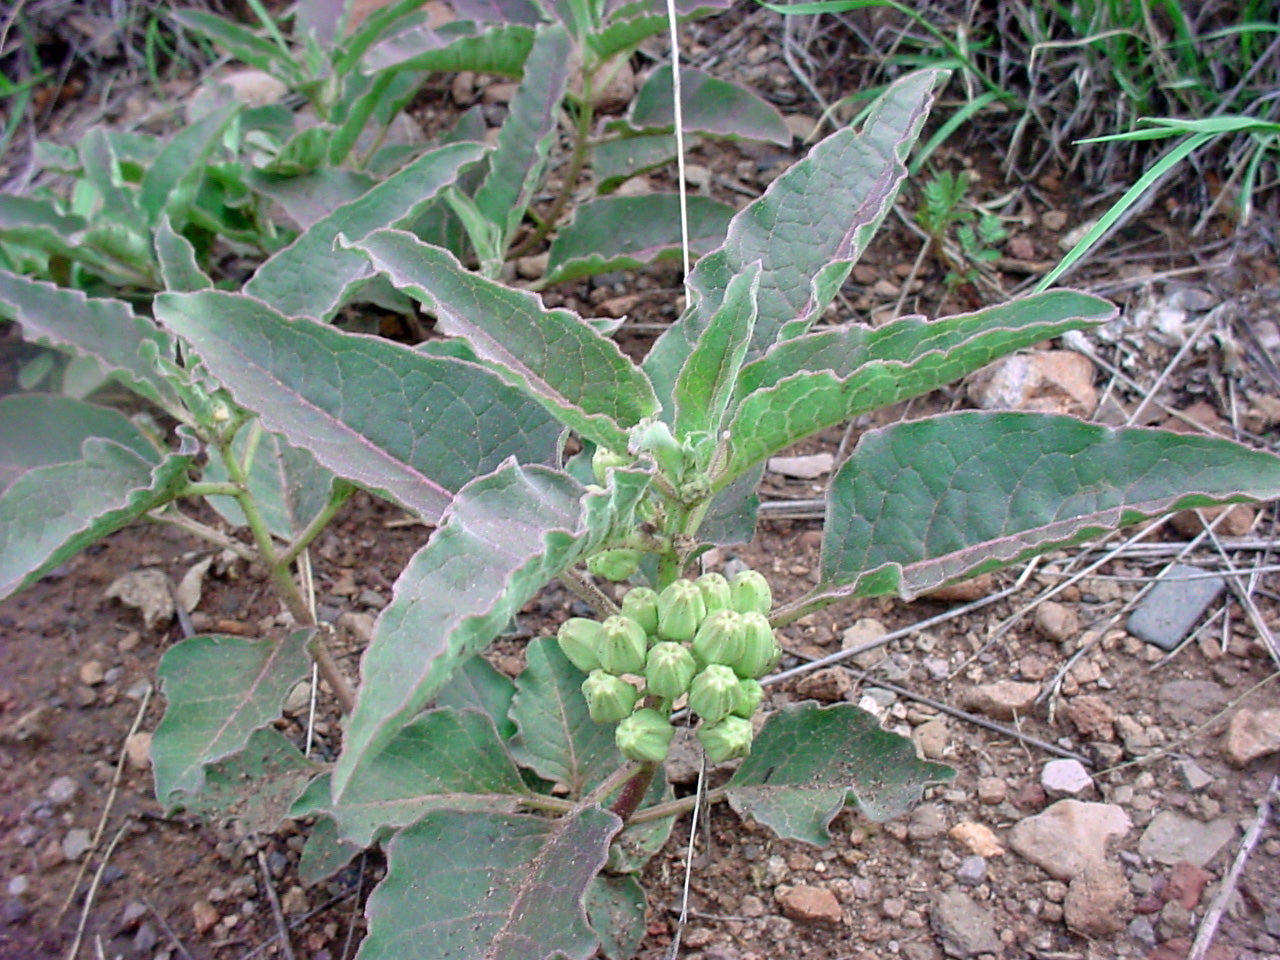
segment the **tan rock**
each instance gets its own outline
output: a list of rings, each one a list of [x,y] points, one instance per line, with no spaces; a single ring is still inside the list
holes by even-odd
[[[1071,350],[1031,351],[1012,355],[975,373],[968,382],[967,391],[971,399],[982,409],[997,409],[1066,414],[1088,417],[1094,412],[1098,402],[1097,389],[1093,386],[1094,368],[1089,359]]]
[[[940,759],[944,757],[949,746],[950,732],[944,721],[935,719],[926,722],[915,728],[912,732],[912,737],[923,759]]]
[[[796,685],[796,691],[799,696],[825,702],[834,702],[843,701],[852,690],[853,682],[847,670],[839,666],[832,666],[817,671],[802,678]]]
[[[150,752],[152,740],[152,733],[148,731],[140,731],[127,737],[125,744],[126,759],[131,769],[139,771],[146,771],[150,765]]]
[[[206,900],[198,900],[193,903],[191,908],[195,929],[198,934],[203,935],[207,933],[218,923],[220,916],[216,908]]]
[[[105,675],[105,669],[101,661],[95,660],[90,660],[82,663],[79,669],[78,674],[81,683],[91,686],[95,686],[103,682]]]
[[[1024,716],[1031,712],[1036,698],[1040,692],[1039,684],[1016,681],[1000,681],[968,688],[960,693],[960,703],[964,709],[976,711],[997,719],[1010,720],[1016,716]]]
[[[1133,827],[1129,817],[1120,806],[1066,799],[1055,803],[1039,814],[1019,821],[1009,832],[1008,838],[1011,848],[1022,857],[1039,866],[1056,879],[1068,881],[1082,874],[1090,866],[1106,861],[1108,843],[1114,837],[1122,837]]]
[[[1058,643],[1065,643],[1076,639],[1080,631],[1079,617],[1074,607],[1052,601],[1045,601],[1037,605],[1034,616],[1035,624],[1039,631],[1045,638]]]
[[[1232,717],[1223,741],[1223,750],[1229,762],[1237,766],[1245,766],[1253,760],[1280,751],[1280,709],[1254,710],[1243,707]]]
[[[994,591],[994,577],[990,574],[983,574],[977,577],[957,583],[943,586],[924,595],[928,600],[939,602],[972,602],[982,599]]]
[[[984,824],[971,821],[963,821],[950,828],[948,835],[972,854],[988,859],[1002,856],[1005,850],[992,830]]]
[[[1115,712],[1101,697],[1090,695],[1072,697],[1064,709],[1064,713],[1082,737],[1093,741],[1112,742],[1115,738]]]
[[[1064,919],[1069,929],[1082,936],[1098,938],[1112,935],[1125,928],[1133,912],[1134,901],[1128,881],[1120,865],[1111,861],[1105,861],[1090,866],[1070,883],[1064,904]]]
[[[805,885],[796,886],[779,886],[775,892],[775,896],[785,916],[797,921],[833,925],[839,925],[843,919],[843,912],[837,899],[831,891],[824,887]]]

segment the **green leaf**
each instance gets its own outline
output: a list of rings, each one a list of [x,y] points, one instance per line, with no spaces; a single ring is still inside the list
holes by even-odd
[[[430,811],[437,809],[516,812],[520,797],[530,793],[488,716],[475,710],[436,709],[423,714],[402,729],[368,765],[328,812],[337,820],[341,836],[362,846],[370,845],[380,828],[408,826]]]
[[[548,154],[557,134],[557,118],[568,81],[571,53],[570,39],[562,25],[539,27],[524,67],[523,78],[510,104],[510,110],[500,130],[495,151],[491,154],[488,175],[474,195],[476,206],[490,222],[500,228],[503,239],[501,245],[504,250],[523,218],[535,191],[541,182]]]
[[[19,323],[28,341],[52,347],[76,357],[92,356],[113,377],[141,396],[170,411],[180,410],[181,405],[173,389],[160,373],[156,357],[172,357],[174,349],[173,339],[150,321],[134,314],[129,305],[120,300],[89,298],[79,291],[23,277],[0,270],[0,311],[8,313]]]
[[[653,194],[639,197],[600,197],[577,206],[571,221],[560,230],[550,247],[547,274],[542,283],[542,287],[616,270],[635,269],[664,260],[679,260],[681,243],[678,196],[673,194]],[[733,207],[708,198],[688,197],[689,232],[691,253],[700,254],[721,244],[734,214]]]
[[[112,441],[131,450],[143,459],[153,459],[157,452],[143,433],[127,418],[115,410],[52,394],[16,394],[0,398],[0,494],[28,470],[49,465],[67,463],[81,459],[83,442],[94,438]]]
[[[0,193],[0,238],[33,247],[51,254],[70,257],[75,235],[88,225],[81,216],[61,214],[49,200]]]
[[[168,215],[162,215],[153,236],[155,254],[165,289],[180,292],[187,292],[211,288],[213,283],[200,267],[194,246],[183,236],[175,231]]]
[[[108,132],[103,127],[93,127],[85,134],[78,147],[85,182],[97,192],[97,209],[93,211],[93,222],[106,221],[117,227],[139,232],[145,229],[147,224],[138,205],[136,196],[126,184]]]
[[[730,282],[721,307],[705,327],[681,371],[675,386],[675,435],[683,438],[695,433],[718,434],[755,326],[760,264],[755,262]]]
[[[196,187],[203,176],[205,166],[211,154],[220,147],[226,130],[239,114],[242,105],[236,101],[181,128],[166,142],[162,151],[147,168],[141,183],[138,203],[148,223],[155,224],[163,211],[181,222],[186,219],[184,207],[194,198]]]
[[[591,168],[598,194],[610,194],[628,179],[665,165],[676,157],[676,140],[673,135],[649,134],[650,135],[623,136],[602,141],[593,147]]]
[[[196,448],[185,440],[177,454],[163,455],[149,444],[143,434],[126,421],[107,424],[100,413],[85,411],[68,417],[69,404],[79,403],[69,399],[59,406],[58,420],[36,428],[32,423],[13,424],[43,431],[58,428],[70,434],[65,440],[39,434],[49,445],[49,456],[61,457],[76,439],[81,440],[75,459],[31,467],[11,481],[0,496],[0,600],[29,585],[84,548],[123,527],[172,497],[173,490],[184,481]],[[29,446],[27,455],[13,454],[15,471],[21,459],[32,459]],[[103,426],[110,431],[107,437],[93,433]],[[23,408],[6,405],[0,411],[19,411]]]
[[[588,925],[583,903],[586,890],[604,863],[609,842],[621,824],[613,813],[589,807],[554,821],[523,815],[438,811],[399,833],[387,846],[387,876],[369,897],[366,913],[370,926],[357,960],[402,960],[409,957],[448,957],[457,960],[587,960],[594,955],[600,940]]]
[[[374,46],[365,58],[364,67],[368,70],[404,69],[438,72],[470,71],[498,74],[509,77],[519,77],[534,42],[534,30],[529,26],[518,24],[485,25],[464,21],[457,21],[433,29],[422,23]]]
[[[543,636],[532,640],[527,648],[527,665],[516,681],[516,692],[511,714],[519,732],[511,745],[512,754],[520,764],[533,770],[544,779],[566,785],[572,798],[580,797],[624,762],[614,743],[613,724],[596,724],[591,720],[581,690],[584,674],[572,665],[560,650],[555,638]]]
[[[328,505],[333,485],[333,474],[320,465],[308,451],[288,444],[280,434],[266,433],[258,441],[247,480],[248,489],[256,504],[269,531],[284,542],[292,541]],[[223,496],[212,496],[205,499],[233,526],[246,526],[248,522],[235,498]],[[221,457],[212,456],[201,478],[208,482],[226,482],[230,480]],[[242,463],[253,430],[241,429],[232,444],[233,454]]]
[[[222,760],[205,767],[203,786],[198,796],[180,799],[184,812],[209,820],[236,819],[241,830],[249,834],[276,830],[288,816],[292,804],[320,769],[317,764],[309,760],[280,732],[269,726],[254,730],[243,749]]]
[[[187,9],[169,11],[169,15],[183,26],[208,38],[236,59],[295,85],[302,80],[302,75],[288,51],[235,22],[208,11]]]
[[[329,319],[371,272],[364,256],[335,243],[339,235],[356,240],[379,228],[403,224],[413,219],[443,188],[456,181],[462,170],[485,154],[484,146],[460,142],[432,150],[356,199],[346,203],[313,224],[291,244],[266,261],[244,287],[246,294],[262,299],[286,315]]]
[[[307,450],[335,474],[391,498],[428,520],[438,519],[455,491],[477,474],[494,468],[510,456],[537,461],[552,457],[562,428],[537,405],[479,365],[431,356],[385,340],[342,331],[307,320],[290,321],[259,302],[231,293],[207,291],[190,294],[161,294],[154,309],[161,322],[189,341],[209,370],[226,386],[239,404],[258,413],[266,427]]]
[[[331,145],[335,138],[334,128],[324,125],[314,125],[297,131],[285,141],[276,154],[262,168],[262,172],[269,176],[297,177],[305,175],[314,171],[329,160]]]
[[[206,767],[243,750],[254,733],[279,717],[287,693],[309,672],[310,660],[306,648],[315,631],[311,628],[298,630],[279,641],[260,641],[234,636],[207,635],[189,638],[170,648],[161,659],[158,671],[168,708],[152,739],[152,755],[158,800],[167,807],[184,802],[184,795],[199,796],[205,784]]]
[[[618,876],[602,873],[593,879],[586,893],[586,908],[591,926],[602,940],[601,953],[609,960],[634,960],[646,933],[646,899],[644,889],[634,876]]]
[[[469,708],[477,709],[489,716],[502,740],[507,741],[516,731],[515,723],[508,717],[516,686],[510,678],[496,669],[485,658],[477,656],[469,659],[455,672],[448,685],[441,690],[434,704],[439,707],[448,707],[458,710]]]
[[[1061,416],[1013,413],[989,414],[969,411],[867,432],[830,483],[821,566],[822,582],[813,596],[916,595],[962,577],[1014,563],[1046,551],[1077,543],[1110,529],[1167,512],[1219,503],[1280,497],[1280,458],[1223,440],[1144,429],[1112,429]]]
[[[767,141],[786,147],[791,145],[792,136],[781,114],[771,105],[749,90],[730,82],[717,79],[692,67],[681,67],[683,128],[685,132],[720,138]],[[671,66],[666,65],[654,71],[639,90],[628,111],[628,123],[635,130],[669,132],[674,130],[674,101]]]
[[[593,552],[634,523],[635,506],[647,487],[649,476],[637,471],[614,471],[615,482],[607,491],[590,493],[566,474],[540,467],[508,465],[469,484],[457,494],[441,528],[413,558],[397,582],[392,602],[381,614],[362,663],[362,682],[356,709],[349,720],[343,750],[334,774],[334,797],[338,802],[387,743],[448,683],[460,663],[487,645],[526,601],[569,564]]]
[[[642,371],[623,354],[615,341],[603,336],[571,310],[546,308],[535,294],[517,290],[466,271],[448,251],[424,243],[401,231],[377,231],[356,246],[367,253],[376,269],[435,313],[439,328],[447,334],[466,337],[478,354],[502,378],[538,400],[561,421],[595,443],[625,450],[627,429],[658,409],[652,389]]]
[[[299,878],[305,886],[312,886],[330,878],[346,867],[351,860],[363,851],[359,845],[342,839],[339,835],[336,823],[331,817],[321,815],[316,817],[308,833],[297,867]]]
[[[281,206],[288,217],[304,230],[331,214],[335,209],[365,195],[376,183],[374,178],[363,172],[325,167],[301,176],[281,177],[254,170],[247,171],[246,180],[250,187]]]
[[[617,5],[608,10],[607,22],[600,28],[588,32],[585,38],[585,45],[599,62],[632,50],[646,39],[667,31],[668,23],[665,4],[641,0],[639,2]],[[676,7],[678,21],[682,23],[728,9],[732,0],[678,0]]]
[[[919,317],[905,317],[878,328],[850,324],[783,341],[742,371],[736,391],[739,402],[730,427],[732,450],[726,476],[733,477],[764,458],[827,427],[945,386],[1004,355],[1071,330],[1102,324],[1115,317],[1115,306],[1097,297],[1061,289],[994,306],[976,312],[927,321]]]
[[[685,313],[655,344],[644,364],[660,395],[666,395],[698,336],[723,301],[728,283],[751,262],[762,261],[758,317],[749,358],[759,356],[779,338],[802,334],[829,303],[890,208],[905,172],[904,158],[918,136],[942,71],[922,71],[895,82],[871,109],[860,133],[848,128],[832,134],[770,184],[764,195],[734,216],[723,247],[701,259],[690,276],[691,302]]]
[[[811,701],[787,706],[769,717],[755,740],[750,753],[728,784],[728,801],[739,815],[753,817],[783,837],[823,846],[831,839],[827,827],[848,801],[854,801],[865,816],[878,823],[903,814],[918,802],[925,784],[954,777],[954,771],[945,765],[918,760],[911,740],[880,728],[874,716],[848,703],[821,707]]]

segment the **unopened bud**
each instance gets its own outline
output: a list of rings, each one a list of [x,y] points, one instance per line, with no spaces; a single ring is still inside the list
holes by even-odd
[[[694,657],[685,646],[677,642],[665,641],[654,645],[648,652],[645,674],[647,692],[673,701],[687,692],[697,669]]]
[[[636,687],[621,678],[601,670],[593,670],[582,684],[582,691],[587,703],[591,719],[599,724],[616,723],[631,714],[639,695]]]
[[[703,669],[691,682],[688,703],[689,709],[711,725],[717,723],[729,715],[737,704],[738,696],[738,678],[728,666],[713,664]]]
[[[627,673],[638,674],[643,672],[648,644],[644,629],[635,621],[623,616],[610,616],[601,623],[601,638],[598,654],[601,668],[614,675]]]
[[[750,720],[763,700],[764,690],[758,680],[752,679],[740,679],[738,686],[738,697],[732,715]]]
[[[719,722],[711,725],[705,723],[697,730],[697,736],[704,748],[709,762],[718,763],[749,754],[753,737],[752,725],[749,720],[735,716],[728,716]]]
[[[627,759],[644,762],[660,762],[665,759],[675,730],[668,719],[656,710],[649,708],[644,708],[634,712],[619,723],[615,731],[615,741],[620,751]]]
[[[663,640],[686,641],[692,639],[706,614],[705,604],[701,591],[691,580],[677,579],[661,591],[658,600],[658,634]]]
[[[682,446],[676,440],[669,427],[664,421],[657,419],[639,423],[632,431],[629,440],[629,452],[636,454],[649,454],[661,471],[674,482],[679,482],[684,472],[685,454]]]
[[[720,573],[707,573],[699,577],[694,581],[702,593],[707,614],[731,608],[731,595],[728,580]]]
[[[721,664],[732,667],[742,657],[744,637],[742,616],[732,610],[720,610],[707,616],[700,626],[692,643],[693,652],[703,664]]]
[[[625,454],[616,452],[606,447],[597,447],[592,457],[592,468],[594,477],[599,484],[606,484],[608,469],[628,466],[633,462],[633,458]]]
[[[731,664],[739,676],[745,678],[758,678],[765,675],[777,664],[782,652],[766,616],[755,612],[742,615],[742,624],[743,646],[739,658]]]
[[[767,580],[759,573],[753,570],[743,570],[730,581],[730,586],[733,608],[740,613],[756,612],[767,615],[772,607],[772,594]]]
[[[658,593],[647,587],[633,587],[624,595],[621,605],[621,614],[638,622],[650,636],[656,636],[658,627]]]
[[[639,567],[640,554],[638,550],[627,548],[617,548],[603,551],[587,559],[587,568],[593,574],[615,582],[625,580],[635,574]]]
[[[580,617],[573,617],[563,623],[559,629],[557,637],[558,645],[567,658],[580,670],[589,673],[601,666],[598,653],[601,644],[603,633],[601,624],[597,621]]]

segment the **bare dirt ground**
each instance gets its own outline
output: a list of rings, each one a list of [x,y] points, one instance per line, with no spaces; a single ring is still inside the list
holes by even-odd
[[[1273,728],[1270,752],[1249,760],[1227,730],[1242,715],[1276,722],[1279,583],[1274,570],[1275,507],[1237,508],[1207,538],[1197,517],[1124,533],[1096,546],[978,581],[951,597],[867,602],[817,613],[787,629],[785,670],[886,634],[896,638],[849,661],[771,685],[770,706],[806,699],[860,702],[958,772],[906,820],[876,826],[843,812],[824,849],[784,841],[718,807],[699,838],[680,956],[686,960],[1022,958],[1183,958],[1208,917],[1218,920],[1210,958],[1243,960],[1280,957],[1280,820],[1258,816],[1280,764]],[[308,886],[297,874],[305,823],[265,837],[163,811],[154,800],[144,744],[164,708],[153,686],[158,658],[182,633],[176,622],[145,623],[139,613],[104,595],[115,578],[143,567],[161,570],[176,583],[210,548],[168,527],[137,525],[88,550],[0,610],[0,959],[77,957],[346,960],[360,944],[363,898],[381,874],[380,854],[372,850],[330,878]],[[1123,322],[1083,343],[1096,353],[1074,380],[1057,369],[1017,403],[1083,413],[1107,423],[1165,423],[1173,413],[1274,450],[1280,409],[1274,372],[1280,359],[1280,273],[1263,224],[1204,243],[1167,209],[1148,214],[1074,282],[1118,300]],[[947,289],[936,259],[918,263],[909,199],[841,294],[838,318],[960,311],[1015,290],[1036,264],[1054,261],[1064,235],[1093,213],[1078,183],[1048,173],[1034,186],[999,183],[979,134],[940,161],[975,171],[980,200],[1015,190],[1003,259],[982,283]],[[343,627],[340,663],[355,677],[363,637],[405,561],[430,535],[388,506],[361,494],[312,551],[320,610]],[[806,479],[771,470],[763,492],[772,512],[750,545],[716,551],[711,565],[746,563],[768,574],[782,600],[801,594],[816,578],[822,521],[807,502],[819,496],[829,469]],[[1182,562],[1236,574],[1177,649],[1167,653],[1128,632],[1126,614],[1185,546]],[[699,26],[694,43],[723,70],[771,95],[786,114],[814,114],[764,18],[732,18]],[[256,569],[215,562],[193,616],[195,630],[262,635],[278,629],[278,610]],[[627,296],[624,338],[637,355],[674,309],[677,278],[661,270],[552,293],[585,311]],[[678,923],[688,818],[645,873],[651,920],[640,958],[666,958]],[[741,205],[796,153],[702,145],[691,160],[709,171],[704,189]],[[520,670],[523,642],[570,616],[570,599],[554,587],[525,607],[517,628],[492,654],[501,670]],[[1026,823],[1067,795],[1093,805],[1085,834],[1026,838]],[[981,401],[985,387],[977,381],[886,414],[913,418]],[[1062,878],[1053,864],[1111,834],[1088,884]],[[840,454],[873,422],[858,422],[805,445],[796,455]],[[322,697],[315,750],[330,757],[340,744],[334,707]],[[424,97],[424,112],[456,110],[447,78]],[[1074,787],[1045,765],[1071,757],[1090,775]],[[285,732],[302,738],[307,709],[299,699]],[[688,765],[672,764],[679,793],[693,790]]]

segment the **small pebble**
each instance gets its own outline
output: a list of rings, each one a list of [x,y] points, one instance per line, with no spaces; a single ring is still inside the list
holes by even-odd
[[[73,777],[64,775],[53,780],[45,791],[45,797],[56,806],[62,806],[71,802],[79,792],[79,784]]]
[[[987,877],[987,860],[977,855],[965,857],[955,871],[956,880],[961,884],[967,886],[976,886],[984,882]]]

